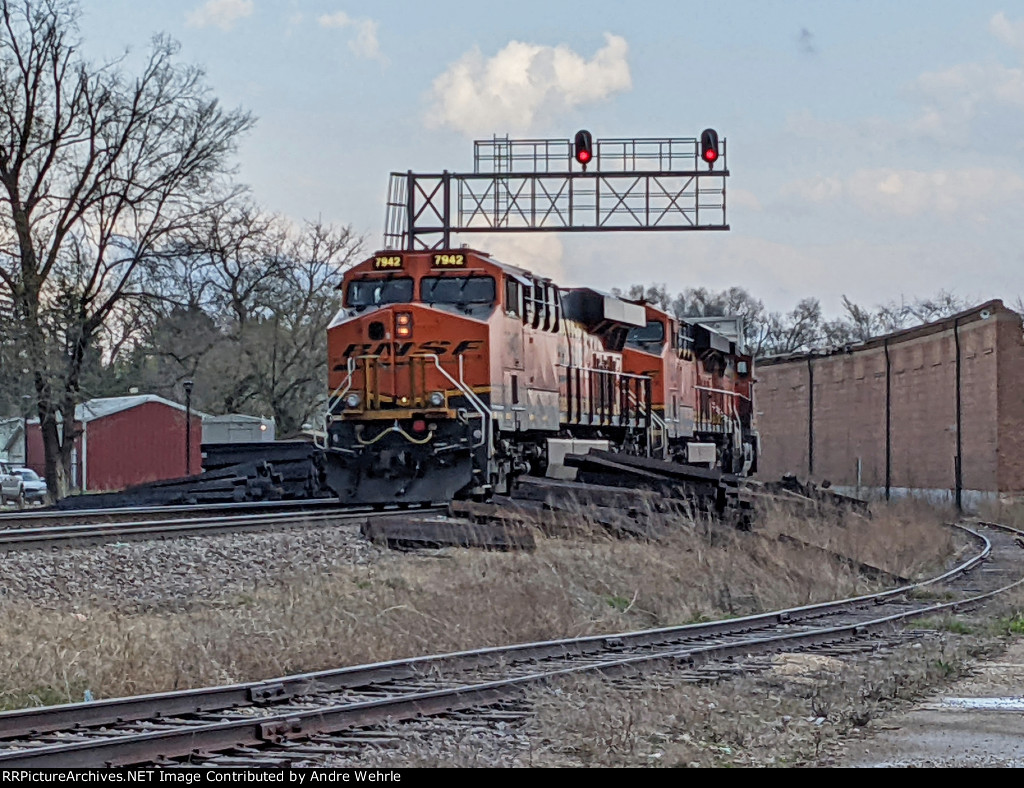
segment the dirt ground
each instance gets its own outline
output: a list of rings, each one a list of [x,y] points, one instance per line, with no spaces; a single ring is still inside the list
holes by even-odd
[[[1016,640],[996,659],[978,662],[971,674],[938,692],[904,712],[887,718],[864,741],[851,741],[844,747],[846,754],[836,760],[835,765],[855,767],[1020,767],[1024,766],[1024,641]]]

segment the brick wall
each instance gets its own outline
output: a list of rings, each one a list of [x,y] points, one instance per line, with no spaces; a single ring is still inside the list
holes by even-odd
[[[799,362],[756,368],[755,403],[757,425],[760,436],[761,452],[759,463],[759,476],[768,479],[776,479],[785,473],[807,474],[808,423],[807,363]]]
[[[998,315],[999,332],[997,341],[998,367],[998,468],[999,490],[1011,494],[1024,493],[1024,338],[1020,315]]]
[[[770,479],[789,472],[846,487],[856,487],[858,457],[863,487],[885,488],[886,348],[890,359],[891,459],[892,487],[928,490],[952,490],[955,486],[956,423],[956,366],[955,321],[961,346],[961,410],[964,490],[982,491],[1024,489],[1024,349],[1019,316],[994,301],[956,317],[870,341],[850,351],[761,362],[757,368],[756,400],[762,443],[761,478]],[[808,359],[813,370],[814,404],[814,459],[812,472],[808,462]]]

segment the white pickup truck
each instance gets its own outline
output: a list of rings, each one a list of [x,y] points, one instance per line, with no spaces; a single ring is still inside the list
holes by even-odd
[[[11,473],[11,468],[6,462],[0,462],[0,504],[14,503],[20,508],[25,504],[25,492],[23,479],[18,475]]]

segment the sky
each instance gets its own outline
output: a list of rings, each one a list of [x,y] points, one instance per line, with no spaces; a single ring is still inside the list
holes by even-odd
[[[839,313],[844,295],[867,306],[949,290],[978,302],[995,296],[1011,303],[1024,293],[1024,3],[950,0],[777,0],[585,2],[346,2],[322,0],[83,0],[82,49],[93,59],[145,52],[152,34],[166,33],[181,43],[180,59],[204,66],[211,89],[229,107],[244,107],[259,119],[238,149],[237,176],[265,208],[293,217],[350,225],[365,238],[368,253],[381,246],[389,172],[472,171],[473,140],[497,136],[569,138],[583,127],[596,137],[695,137],[708,126],[728,140],[728,232],[551,234],[467,238],[505,261],[555,277],[559,284],[607,289],[637,282],[666,284],[668,288],[744,286],[773,310],[789,310],[804,296],[818,297],[829,314]]]

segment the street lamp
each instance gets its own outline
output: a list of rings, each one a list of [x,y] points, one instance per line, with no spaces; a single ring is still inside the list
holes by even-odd
[[[191,398],[193,387],[193,380],[185,380],[183,383],[186,399],[186,475],[191,476]]]

